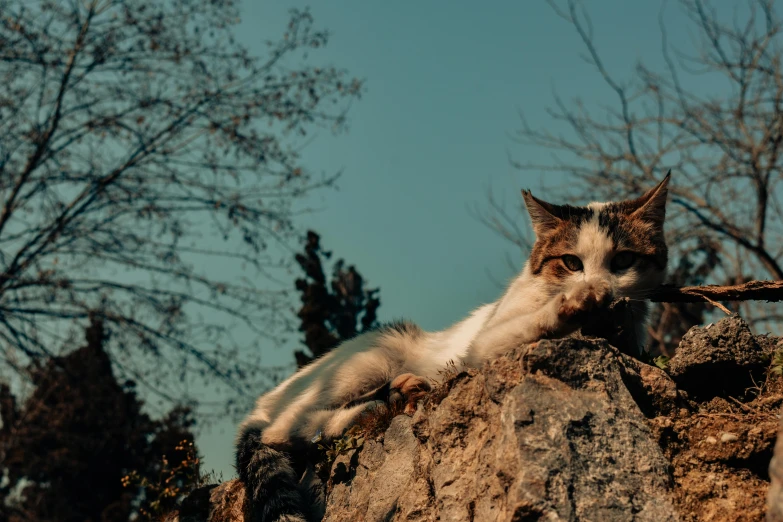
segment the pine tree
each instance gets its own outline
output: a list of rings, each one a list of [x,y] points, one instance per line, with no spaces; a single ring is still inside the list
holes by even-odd
[[[181,442],[193,443],[193,422],[189,408],[175,407],[163,420],[154,420],[142,411],[143,404],[136,394],[134,382],[118,383],[113,375],[110,360],[103,347],[108,336],[101,318],[93,316],[86,332],[86,345],[63,356],[56,356],[29,367],[27,373],[35,387],[30,396],[19,405],[7,384],[0,384],[0,413],[2,420],[0,431],[0,472],[7,478],[0,488],[0,520],[64,522],[68,521],[125,522],[137,508],[146,506],[139,488],[123,487],[123,477],[133,471],[153,482],[159,477],[164,454],[172,462],[187,458]]]
[[[324,270],[323,261],[330,260],[332,253],[321,248],[319,234],[308,230],[305,242],[304,252],[295,255],[296,261],[304,273],[304,277],[297,279],[295,285],[301,296],[302,306],[298,313],[301,323],[299,330],[305,333],[304,342],[310,353],[300,350],[294,352],[298,367],[302,367],[314,359],[326,353],[344,340],[377,327],[377,310],[380,305],[379,288],[367,289],[363,278],[353,265],[346,266],[343,259],[337,260],[332,267],[332,275],[328,286]]]

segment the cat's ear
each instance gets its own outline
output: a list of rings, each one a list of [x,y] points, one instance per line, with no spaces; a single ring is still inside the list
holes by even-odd
[[[668,185],[672,171],[669,171],[661,182],[655,187],[646,192],[644,195],[631,202],[632,206],[635,210],[629,216],[653,223],[657,226],[662,227],[665,217],[666,203],[668,192]]]
[[[554,205],[541,200],[533,196],[529,190],[522,190],[523,198],[536,236],[539,237],[556,228],[562,220],[554,215]]]

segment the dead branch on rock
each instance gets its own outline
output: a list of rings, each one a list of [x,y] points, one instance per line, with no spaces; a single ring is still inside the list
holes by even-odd
[[[683,303],[707,301],[717,306],[717,302],[722,301],[752,301],[750,300],[773,302],[783,301],[783,280],[776,281],[752,281],[742,284],[725,286],[715,285],[677,287],[670,285],[662,285],[649,297],[652,302],[676,303]]]

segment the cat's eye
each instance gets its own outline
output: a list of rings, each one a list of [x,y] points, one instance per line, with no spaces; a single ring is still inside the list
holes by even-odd
[[[574,272],[583,271],[583,265],[581,261],[577,256],[573,255],[565,255],[561,257],[561,259],[566,268],[571,271]]]
[[[612,271],[620,271],[625,270],[631,267],[636,261],[638,257],[636,253],[628,251],[621,251],[616,254],[613,258],[611,262],[611,267]]]

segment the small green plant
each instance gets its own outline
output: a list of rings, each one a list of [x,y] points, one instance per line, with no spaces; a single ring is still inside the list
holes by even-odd
[[[770,369],[770,373],[777,375],[783,375],[783,348],[775,351],[772,359],[772,363]]]
[[[346,453],[351,450],[362,448],[364,441],[363,429],[359,425],[354,425],[344,433],[342,437],[334,440],[330,443],[322,444],[317,444],[317,448],[323,452],[324,458],[327,464],[330,464],[336,460],[339,455]]]
[[[653,363],[658,367],[663,370],[666,370],[669,364],[670,360],[669,356],[662,355],[657,357],[653,358]]]

